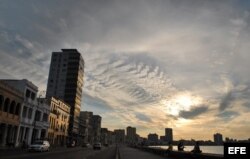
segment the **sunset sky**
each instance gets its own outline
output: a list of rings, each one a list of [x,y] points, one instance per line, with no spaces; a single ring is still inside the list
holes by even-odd
[[[59,51],[63,48],[76,48],[82,55],[85,61],[85,72],[82,102],[82,110],[91,111],[102,116],[102,126],[110,129],[123,128],[133,126],[137,128],[137,133],[145,137],[150,133],[164,134],[164,128],[169,127],[173,128],[174,139],[213,139],[213,134],[219,132],[225,137],[244,139],[250,138],[250,28],[250,1],[210,0],[93,0],[11,0],[0,0],[0,78],[19,79],[28,79],[38,86],[40,90],[46,90],[51,55],[52,51]]]

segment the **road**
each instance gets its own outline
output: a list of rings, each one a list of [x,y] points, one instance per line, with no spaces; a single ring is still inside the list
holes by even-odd
[[[148,152],[143,151],[133,148],[132,148],[125,146],[119,146],[119,148],[121,159],[171,159],[166,157],[156,155]]]
[[[63,159],[115,159],[115,154],[116,150],[115,146],[111,146],[106,148],[107,147],[102,148],[102,150],[94,150],[91,148],[80,148],[82,147],[74,148],[67,148],[53,151],[47,152],[20,152],[16,154],[12,152],[11,154],[7,154],[1,155],[1,159],[58,159],[56,158]]]

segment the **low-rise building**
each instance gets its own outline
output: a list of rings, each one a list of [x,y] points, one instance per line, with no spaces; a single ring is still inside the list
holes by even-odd
[[[39,139],[46,139],[48,136],[49,121],[50,107],[48,100],[45,98],[39,98],[37,99],[38,103],[35,115],[34,128],[35,131],[38,131],[38,135]]]
[[[65,145],[67,140],[68,135],[68,131],[70,112],[70,106],[61,100],[53,97],[49,99],[50,109],[49,120],[48,139],[50,141],[51,145],[61,145],[61,146]]]
[[[155,133],[151,134],[151,132],[148,136],[148,140],[149,144],[157,144],[158,142],[158,135]]]
[[[34,123],[36,108],[37,110],[37,98],[36,98],[38,90],[38,87],[31,82],[26,79],[19,80],[15,80],[10,79],[6,80],[2,80],[5,82],[9,85],[20,91],[22,93],[24,100],[24,101],[21,107],[20,123],[18,129],[19,129],[18,134],[18,141],[17,145],[20,145],[21,142],[27,144],[25,145],[30,145],[35,139],[40,138],[39,134],[40,129],[36,131],[37,130],[33,131],[34,129],[35,123]]]
[[[20,130],[20,114],[22,106],[23,100],[23,93],[18,90],[12,87],[5,82],[0,80],[0,147],[11,146],[18,146],[21,139],[18,138]]]

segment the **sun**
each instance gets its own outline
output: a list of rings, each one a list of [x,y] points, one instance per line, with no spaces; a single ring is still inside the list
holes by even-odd
[[[187,93],[180,93],[175,95],[170,98],[162,100],[161,103],[164,107],[166,113],[174,116],[178,116],[181,110],[182,111],[187,111],[191,109],[192,107],[197,105],[201,103],[201,98],[196,96],[192,96],[191,94]]]
[[[178,96],[176,100],[177,103],[184,107],[186,108],[184,109],[189,109],[192,104],[193,104],[192,97],[183,95],[182,96]]]

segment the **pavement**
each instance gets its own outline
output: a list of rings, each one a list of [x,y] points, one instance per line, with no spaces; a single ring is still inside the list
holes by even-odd
[[[160,156],[150,153],[151,152],[147,152],[137,149],[128,147],[124,145],[120,146],[119,145],[120,159],[168,159],[165,157]]]

